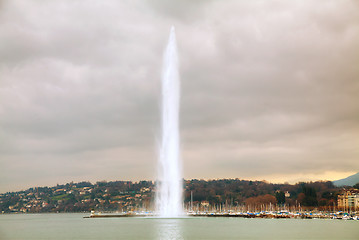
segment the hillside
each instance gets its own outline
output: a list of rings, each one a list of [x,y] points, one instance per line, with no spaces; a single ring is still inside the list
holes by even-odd
[[[99,211],[131,211],[147,209],[152,209],[155,192],[154,182],[148,181],[133,182],[129,181],[104,182],[97,182],[93,184],[89,182],[71,183],[49,187],[37,187],[17,192],[11,192],[0,194],[0,213],[21,212],[37,213],[42,212],[88,212],[92,210]],[[285,204],[288,206],[296,206],[299,204],[302,206],[326,208],[333,206],[336,202],[336,197],[342,189],[337,188],[330,182],[319,182],[299,183],[294,185],[288,184],[274,184],[262,181],[251,181],[234,179],[201,180],[195,179],[184,181],[184,205],[188,207],[192,198],[194,206],[242,206],[246,205],[254,207],[260,207],[266,205]]]
[[[357,183],[359,183],[359,172],[346,178],[334,181],[333,182],[334,185],[337,186],[352,186],[356,184]]]

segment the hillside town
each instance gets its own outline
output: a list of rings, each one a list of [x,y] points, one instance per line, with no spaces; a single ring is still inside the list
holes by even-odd
[[[147,208],[152,198],[152,182],[143,181],[135,183],[127,181],[119,182],[99,182],[92,184],[88,182],[70,183],[63,185],[59,185],[52,187],[41,187],[31,188],[23,191],[0,194],[0,208],[2,213],[15,212],[31,213],[48,212],[82,212],[94,209],[101,211],[130,211],[144,207]]]
[[[359,210],[359,185],[357,184],[352,187],[336,187],[330,182],[313,182],[292,184],[274,184],[263,181],[249,181],[236,179],[204,180],[184,180],[184,206],[187,211],[208,212],[254,211],[291,209],[298,210],[309,210],[316,209],[322,211],[340,211],[354,212]],[[156,191],[154,181],[144,181],[135,182],[127,181],[116,181],[110,182],[102,181],[93,184],[89,182],[70,183],[48,187],[36,187],[21,191],[0,194],[0,213],[31,213],[60,212],[88,212],[92,211],[101,212],[139,212],[152,211],[154,207],[153,201]]]

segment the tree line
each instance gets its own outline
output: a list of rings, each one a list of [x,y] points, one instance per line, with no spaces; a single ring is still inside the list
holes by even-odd
[[[155,191],[155,183],[151,181],[141,181],[137,182],[125,181],[98,182],[93,184],[89,182],[69,183],[52,187],[41,187],[31,188],[24,191],[11,192],[0,194],[0,212],[20,211],[29,212],[75,212],[96,210],[103,211],[131,211],[141,209],[153,210]],[[235,179],[228,179],[206,180],[193,179],[183,181],[184,187],[184,203],[206,204],[210,205],[251,206],[259,206],[268,205],[313,207],[320,208],[324,210],[335,206],[337,201],[337,197],[341,192],[343,188],[335,187],[331,181],[303,182],[295,184],[275,184],[264,181],[254,181]]]

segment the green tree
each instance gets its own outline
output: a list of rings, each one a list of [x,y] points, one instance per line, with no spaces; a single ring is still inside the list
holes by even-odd
[[[316,191],[313,187],[308,186],[304,184],[302,186],[302,192],[304,193],[304,197],[303,202],[302,201],[303,206],[318,206],[318,203]]]
[[[285,202],[285,195],[283,191],[277,191],[275,194],[276,199],[278,204],[284,204]]]

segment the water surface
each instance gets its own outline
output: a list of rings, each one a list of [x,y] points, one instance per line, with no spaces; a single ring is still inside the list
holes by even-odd
[[[201,217],[176,219],[152,218],[82,218],[88,214],[4,214],[0,216],[0,240],[15,239],[27,239],[31,240],[52,239],[56,240],[61,239],[154,239],[166,240],[169,239],[180,240],[191,239],[195,240],[204,239],[208,240],[221,239],[221,240],[228,239],[359,239],[359,221],[333,220],[309,219],[255,219],[233,218],[199,218]]]

